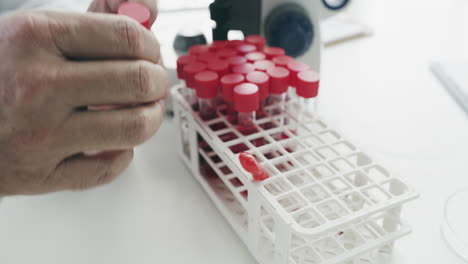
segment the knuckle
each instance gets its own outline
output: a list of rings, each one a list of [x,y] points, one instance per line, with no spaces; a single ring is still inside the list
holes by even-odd
[[[131,121],[127,132],[127,138],[130,144],[134,145],[138,145],[144,143],[151,135],[151,119],[148,115],[143,112],[141,112],[136,114],[132,122]]]
[[[151,100],[152,92],[154,89],[153,77],[154,73],[153,66],[146,62],[140,62],[136,68],[136,75],[137,85],[136,89],[134,89],[136,99],[139,100],[144,100],[146,101]]]
[[[143,37],[143,33],[138,24],[134,21],[128,18],[121,18],[119,22],[115,24],[117,28],[118,33],[122,40],[125,44],[127,49],[131,54],[135,54],[137,55],[142,54],[143,49],[143,45],[142,41]]]
[[[7,22],[8,27],[7,36],[9,32],[9,34],[12,39],[22,41],[30,41],[37,36],[37,32],[42,32],[47,25],[47,20],[42,17],[37,13],[33,12],[26,12],[24,13],[18,13],[13,15],[9,18]]]

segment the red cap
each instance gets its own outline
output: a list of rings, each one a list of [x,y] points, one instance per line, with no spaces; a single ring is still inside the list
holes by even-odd
[[[196,91],[197,97],[205,99],[212,99],[217,97],[218,96],[219,86],[219,77],[217,73],[210,71],[204,71],[197,73],[194,78],[196,87]]]
[[[229,41],[228,42],[228,46],[233,48],[237,49],[238,46],[245,44],[246,43],[242,40],[231,40]]]
[[[232,70],[235,66],[242,65],[247,63],[247,59],[245,57],[239,56],[236,56],[232,57],[227,60]]]
[[[266,56],[264,53],[260,52],[252,52],[245,55],[245,56],[250,63],[254,63],[256,61],[263,60],[267,57]]]
[[[297,87],[297,76],[299,72],[309,70],[310,68],[310,66],[304,63],[297,61],[293,61],[289,63],[288,64],[288,70],[289,70],[291,75],[290,80],[290,85],[293,87]]]
[[[270,79],[270,93],[275,94],[282,94],[288,92],[290,74],[289,70],[283,67],[274,67],[267,70],[267,74],[269,75]]]
[[[256,111],[259,109],[259,89],[257,85],[249,83],[244,83],[237,85],[234,89],[234,106],[236,111],[239,112],[248,113]]]
[[[142,4],[133,2],[123,2],[119,7],[117,13],[121,15],[125,15],[134,19],[143,26],[148,29],[150,29],[151,14],[148,8]]]
[[[252,52],[255,52],[257,49],[255,45],[247,44],[242,44],[237,47],[237,50],[243,55],[245,55]]]
[[[308,71],[303,71],[298,74],[297,89],[296,91],[298,95],[302,97],[307,99],[317,97],[319,88],[320,79],[320,75],[316,72],[311,70],[306,70]]]
[[[201,54],[209,51],[209,46],[207,45],[202,44],[198,45],[195,45],[190,47],[188,51],[190,55],[197,56]]]
[[[268,174],[265,170],[258,162],[253,155],[245,152],[244,152],[240,154],[239,159],[240,162],[243,169],[250,173],[256,181],[263,181],[269,178]]]
[[[194,79],[195,75],[198,73],[206,70],[207,66],[205,63],[197,62],[192,62],[194,63],[187,64],[183,69],[183,75],[185,79],[188,88],[194,89],[196,86]]]
[[[197,61],[197,58],[193,56],[187,55],[182,55],[184,56],[180,56],[177,60],[177,74],[179,79],[184,79],[183,72],[183,68],[187,65],[193,62]]]
[[[281,48],[277,47],[266,47],[264,50],[264,52],[267,56],[268,59],[273,59],[274,57],[283,56],[285,55],[285,50]]]
[[[249,63],[245,63],[245,64],[238,65],[233,67],[232,70],[233,73],[238,73],[246,75],[247,74],[251,72],[255,71],[255,68],[253,64]]]
[[[217,53],[209,51],[205,51],[207,52],[203,52],[199,53],[198,57],[197,57],[199,61],[203,62],[208,63],[215,60],[219,60]]]
[[[263,50],[264,48],[266,43],[266,39],[262,36],[258,35],[249,35],[245,40],[246,43],[254,45],[257,47],[257,50]]]
[[[269,96],[270,90],[270,80],[268,75],[264,72],[259,71],[255,71],[248,74],[247,73],[246,80],[247,82],[252,83],[257,85],[259,89],[259,96],[260,100],[264,100],[265,99]]]
[[[221,82],[223,97],[225,101],[229,102],[233,102],[234,100],[233,92],[234,88],[235,87],[245,81],[245,77],[241,74],[232,73],[234,74],[229,74],[225,75],[221,78]]]
[[[277,66],[283,67],[287,67],[287,65],[295,59],[289,56],[285,55],[283,56],[279,56],[272,59],[274,60],[272,60],[276,65]]]
[[[265,72],[270,68],[275,67],[275,65],[272,61],[266,60],[259,60],[254,63],[254,66],[256,70]]]
[[[227,61],[216,59],[218,60],[213,60],[208,63],[208,70],[216,72],[219,76],[220,77],[224,76],[224,75],[229,73],[229,65]]]
[[[228,58],[236,56],[238,53],[236,49],[230,48],[223,48],[217,52],[218,57],[222,59],[228,59]]]
[[[228,45],[227,41],[214,41],[209,47],[210,51],[216,52],[223,49],[227,47]]]

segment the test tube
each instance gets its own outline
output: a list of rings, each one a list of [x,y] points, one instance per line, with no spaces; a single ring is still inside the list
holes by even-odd
[[[234,56],[229,58],[228,57],[227,61],[229,64],[230,70],[232,71],[234,67],[245,64],[248,62],[246,58],[242,56]]]
[[[187,85],[187,89],[185,89],[185,97],[190,106],[194,109],[197,109],[198,106],[197,101],[196,90],[195,75],[206,70],[207,66],[205,63],[198,62],[194,62],[187,65],[183,68],[183,75],[185,79]]]
[[[217,73],[220,78],[229,73],[230,72],[229,68],[229,64],[225,60],[215,59],[217,60],[213,60],[208,63],[208,70],[212,71]],[[217,100],[217,104],[222,104],[223,100],[222,99],[222,89],[223,88],[219,87],[219,92]]]
[[[227,47],[218,51],[217,54],[220,59],[228,59],[237,55],[238,55],[238,53],[236,49],[228,47]]]
[[[255,45],[247,44],[242,44],[237,47],[237,51],[242,55],[245,55],[249,53],[257,51],[257,47]]]
[[[299,98],[299,115],[298,117],[299,121],[303,121],[304,116],[306,113],[313,112],[315,115],[317,112],[317,99],[319,88],[320,80],[320,76],[317,72],[310,70],[299,72],[297,82],[297,94]]]
[[[229,74],[225,75],[221,78],[222,94],[223,98],[226,103],[227,108],[226,109],[226,115],[229,122],[233,124],[237,123],[237,113],[234,108],[234,88],[239,85],[245,81],[245,77],[241,74],[231,73],[233,74]]]
[[[250,35],[245,38],[245,42],[252,45],[255,45],[257,49],[258,50],[260,51],[264,49],[266,44],[266,40],[263,36],[257,35]]]
[[[266,55],[264,53],[256,51],[257,52],[252,52],[245,55],[249,63],[255,63],[257,61],[264,60],[266,59]]]
[[[290,72],[290,85],[291,87],[288,92],[288,99],[294,101],[297,99],[296,93],[293,89],[297,87],[297,81],[298,77],[297,77],[300,72],[305,71],[310,69],[310,66],[304,63],[295,60],[288,63],[287,67]]]
[[[239,85],[234,88],[234,103],[235,109],[238,113],[238,130],[244,135],[249,135],[257,132],[256,124],[256,112],[259,107],[259,89],[257,85],[249,83],[244,83]]]
[[[283,56],[285,55],[285,50],[281,48],[277,47],[267,47],[263,50],[267,57],[267,59],[271,59],[270,60],[276,57]]]
[[[219,78],[218,74],[212,71],[203,71],[196,74],[194,78],[196,86],[196,94],[198,98],[200,117],[206,121],[214,119],[216,116],[216,105],[215,100],[218,95],[219,85]]]
[[[233,73],[237,73],[241,74],[246,75],[251,72],[254,72],[255,70],[255,68],[253,64],[249,63],[245,63],[245,64],[238,65],[233,67],[232,70]]]
[[[150,29],[151,14],[148,8],[142,4],[133,2],[123,2],[119,7],[116,14],[125,15],[134,19],[147,29]]]
[[[250,83],[254,84],[258,87],[259,91],[259,109],[257,112],[257,117],[262,119],[265,115],[264,109],[266,105],[266,100],[268,97],[270,93],[270,79],[268,75],[264,72],[258,71],[254,71],[249,73],[246,75],[246,81]]]
[[[254,62],[254,64],[255,70],[265,72],[270,68],[276,67],[275,66],[275,65],[272,61],[268,60],[261,60]]]
[[[193,56],[189,55],[182,55],[184,56],[180,56],[177,60],[177,75],[179,79],[184,80],[185,80],[185,77],[183,75],[183,68],[187,65],[189,64],[197,61],[197,58]]]
[[[219,60],[218,53],[210,51],[206,51],[208,52],[203,52],[198,54],[197,59],[201,62],[208,63],[212,61]]]
[[[208,52],[209,52],[210,48],[210,46],[205,44],[198,44],[200,45],[195,45],[190,47],[188,51],[189,55],[196,56],[198,56],[203,53]]]
[[[269,75],[270,79],[270,95],[267,104],[271,107],[269,110],[269,115],[276,115],[281,114],[284,110],[285,105],[286,101],[286,94],[288,90],[289,85],[290,73],[286,68],[282,67],[274,67],[267,70],[267,74]],[[281,120],[281,123],[284,124],[284,120]]]

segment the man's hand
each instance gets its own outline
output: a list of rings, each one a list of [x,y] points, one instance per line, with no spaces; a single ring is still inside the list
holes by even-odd
[[[49,12],[30,12],[17,14],[0,19],[0,130],[0,195],[35,194],[70,189],[83,189],[110,182],[128,166],[133,156],[133,148],[149,139],[158,129],[163,119],[165,108],[164,102],[167,95],[167,77],[163,67],[156,63],[160,60],[159,45],[152,33],[131,19],[123,16],[100,14],[72,14]],[[136,105],[130,108],[102,111],[86,111],[87,107],[95,105]],[[90,151],[100,151],[100,155],[88,156],[81,153]]]
[[[110,13],[116,13],[119,7],[123,2],[127,2],[127,1],[128,0],[93,0],[89,8],[89,11],[93,12]],[[157,9],[156,0],[130,0],[129,2],[135,2],[140,3],[144,5],[149,8],[151,15],[151,24],[153,24],[156,19],[158,11]]]

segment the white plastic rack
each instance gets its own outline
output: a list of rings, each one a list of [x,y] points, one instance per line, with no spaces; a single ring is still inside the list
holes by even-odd
[[[247,136],[240,135],[235,126],[227,122],[223,106],[218,107],[217,118],[204,122],[183,97],[183,84],[173,88],[175,118],[178,128],[178,150],[181,158],[258,261],[263,264],[329,264],[340,263],[347,264],[382,263],[390,257],[394,241],[410,233],[411,229],[400,218],[403,204],[418,197],[417,193],[401,180],[396,178],[380,165],[320,119],[310,116],[304,117],[300,123],[287,111],[278,115],[265,117],[257,120],[258,132]],[[271,178],[261,182],[254,181],[248,172],[244,171],[239,161],[240,152],[250,152],[268,172]],[[294,109],[295,105],[291,103],[285,109]],[[287,126],[282,121],[287,119]]]

